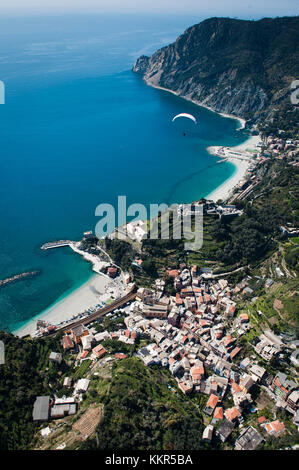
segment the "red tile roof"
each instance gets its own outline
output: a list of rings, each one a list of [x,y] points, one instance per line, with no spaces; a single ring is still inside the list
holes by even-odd
[[[223,408],[221,407],[216,407],[214,414],[214,418],[217,419],[218,419],[222,420],[223,418]]]
[[[240,317],[242,321],[248,321],[249,319],[248,315],[244,313],[245,314],[241,314]]]
[[[231,384],[231,386],[236,393],[241,392],[242,390],[241,388],[237,383],[233,381]]]
[[[258,423],[260,423],[260,424],[265,422],[266,421],[266,417],[265,416],[261,416],[263,417],[258,418]]]
[[[94,348],[93,349],[92,351],[99,357],[103,356],[106,353],[106,349],[100,344]]]
[[[232,407],[232,408],[226,410],[225,413],[226,418],[230,421],[232,421],[241,415],[241,414],[236,407]]]
[[[217,395],[211,394],[207,402],[206,406],[209,407],[213,409],[215,408],[218,402],[219,398]]]
[[[193,367],[190,369],[190,373],[194,381],[195,380],[200,380],[202,375],[204,375],[204,367],[202,366],[198,366],[200,367]]]
[[[241,349],[239,347],[235,347],[237,348],[234,348],[232,352],[231,351],[230,356],[231,360],[233,358],[239,353]]]
[[[178,276],[179,273],[178,270],[168,270],[168,274],[169,276],[174,278]]]
[[[89,353],[89,352],[90,351],[86,350],[81,354],[80,359],[82,359],[86,358]]]
[[[229,335],[225,337],[223,341],[224,346],[227,347],[227,346],[235,341],[235,339],[230,336],[231,335]]]
[[[188,385],[184,382],[179,382],[179,386],[184,393],[186,393],[192,390],[193,388],[193,386],[192,385]]]
[[[71,337],[67,335],[65,335],[64,337],[63,335],[62,341],[62,345],[65,350],[73,347],[74,345],[73,341]]]
[[[274,431],[276,433],[280,433],[278,432],[284,431],[285,427],[283,422],[278,421],[280,420],[275,420],[277,421],[274,421],[265,425],[266,427],[267,432],[270,433]]]

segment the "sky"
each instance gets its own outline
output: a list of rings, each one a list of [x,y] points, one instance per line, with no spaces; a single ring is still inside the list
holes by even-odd
[[[268,16],[285,16],[298,15],[299,11],[299,0],[183,0],[12,0],[6,1],[0,0],[0,15],[19,16],[36,14],[85,13],[97,12],[106,13],[134,13],[155,14],[160,13],[183,14],[196,14],[203,17],[218,16],[226,16],[244,18],[254,18]]]

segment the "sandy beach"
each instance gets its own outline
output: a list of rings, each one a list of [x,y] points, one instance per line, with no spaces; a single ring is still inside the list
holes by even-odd
[[[43,320],[56,325],[63,321],[70,320],[73,316],[83,312],[87,309],[92,308],[100,302],[108,287],[113,282],[105,276],[96,274],[85,283],[77,289],[59,301],[59,300],[51,307],[32,319],[29,323],[17,330],[13,331],[14,334],[21,337],[29,334],[31,335],[35,332],[37,320]]]
[[[229,197],[238,183],[245,178],[249,167],[252,165],[252,161],[251,152],[255,150],[260,140],[260,136],[252,136],[242,144],[232,147],[223,147],[215,146],[207,148],[210,154],[224,158],[235,165],[236,170],[231,177],[215,190],[205,197],[214,201],[216,201],[220,199],[225,200]]]

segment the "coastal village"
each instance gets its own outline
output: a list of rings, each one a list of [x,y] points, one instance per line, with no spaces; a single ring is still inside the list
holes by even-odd
[[[269,328],[246,344],[241,339],[256,329],[251,315],[239,307],[245,299],[254,299],[254,290],[250,287],[251,276],[246,276],[239,282],[232,284],[222,275],[214,275],[212,270],[193,265],[189,266],[183,262],[175,269],[165,266],[165,276],[155,280],[151,287],[137,287],[131,274],[124,272],[110,260],[101,265],[112,283],[104,298],[95,307],[59,325],[38,321],[36,337],[53,334],[57,331],[63,331],[61,342],[63,353],[52,351],[47,360],[60,368],[64,361],[74,360],[74,367],[85,371],[77,381],[65,375],[63,385],[68,392],[65,396],[56,396],[54,389],[52,396],[37,396],[33,408],[33,421],[40,423],[42,439],[47,439],[57,428],[59,421],[76,416],[88,391],[92,377],[98,375],[107,364],[122,360],[128,357],[127,347],[133,347],[134,355],[147,369],[156,366],[169,371],[173,381],[167,385],[173,394],[181,394],[187,398],[196,395],[202,397],[203,405],[199,411],[205,425],[201,441],[212,444],[217,440],[226,448],[238,450],[254,450],[260,448],[267,439],[288,434],[290,425],[299,428],[299,397],[297,369],[299,364],[299,343],[296,339],[283,337],[275,333]],[[218,217],[236,217],[243,213],[231,202],[249,195],[250,188],[259,182],[254,170],[256,162],[262,162],[279,149],[277,158],[281,158],[281,150],[290,165],[298,165],[298,142],[277,140],[270,138],[253,159],[246,176],[228,203],[205,201],[204,213]],[[85,412],[73,426],[81,433],[81,439],[87,439],[94,431],[101,418],[101,413],[93,408]],[[114,293],[113,301],[133,292],[133,299],[116,308],[112,301],[109,313],[92,321],[87,320],[93,314],[107,307],[109,294]],[[265,290],[272,289],[275,279],[265,277],[259,279]],[[143,236],[140,224],[129,226],[134,239],[134,230],[139,227],[135,237],[139,242]],[[280,362],[284,370],[273,373],[272,363],[274,359]],[[177,213],[178,218],[186,216],[189,209],[182,204]],[[299,230],[295,227],[282,227],[290,237]],[[166,291],[166,281],[173,286],[175,294],[170,296]],[[142,270],[142,260],[136,258],[132,263]],[[85,258],[92,262],[97,255],[93,250],[92,256],[88,252]],[[103,324],[103,318],[108,319],[109,328],[96,327]],[[66,442],[59,442],[57,449],[66,448]],[[93,236],[91,232],[85,232],[83,240]],[[123,288],[110,289],[114,282]],[[112,354],[107,344],[114,345]],[[82,247],[75,245],[81,255]],[[287,420],[280,417],[283,410]],[[79,324],[72,325],[75,319]],[[192,210],[197,210],[194,203]]]
[[[254,397],[259,389],[274,406],[274,410],[282,409],[288,412],[293,423],[299,427],[299,399],[298,382],[289,379],[288,375],[279,372],[273,377],[260,365],[261,359],[267,364],[273,356],[279,356],[283,352],[298,357],[298,340],[286,344],[271,331],[265,331],[249,356],[243,356],[241,347],[237,346],[238,339],[252,328],[248,314],[236,315],[239,296],[246,295],[246,279],[233,287],[224,279],[209,279],[195,266],[181,265],[178,270],[169,269],[168,274],[177,292],[173,297],[164,294],[164,280],[156,280],[154,289],[141,288],[137,290],[135,299],[121,310],[124,315],[123,324],[115,330],[97,333],[93,325],[88,327],[80,326],[67,330],[61,341],[64,353],[76,351],[76,362],[78,366],[86,361],[91,361],[90,370],[94,369],[96,364],[104,364],[108,361],[125,359],[121,344],[133,345],[141,338],[147,338],[147,344],[136,350],[135,355],[148,367],[155,365],[168,369],[177,383],[178,390],[185,395],[200,394],[206,396],[206,404],[203,410],[203,418],[206,425],[202,439],[210,443],[216,436],[224,444],[235,429],[240,433],[234,443],[234,449],[245,450],[255,449],[269,436],[279,436],[287,432],[283,421],[258,415],[258,402]],[[33,409],[33,420],[41,422],[53,421],[76,413],[83,396],[88,390],[90,378],[84,377],[73,383],[69,377],[65,377],[63,385],[73,391],[71,396],[61,398],[46,396],[37,397]],[[119,343],[119,352],[111,356],[102,343],[109,339]],[[52,351],[48,360],[60,365],[63,360],[63,354]],[[43,436],[52,432],[48,425],[41,430]],[[298,366],[298,359],[294,359],[294,367]],[[244,424],[250,416],[250,426]],[[120,314],[118,309],[113,315]]]

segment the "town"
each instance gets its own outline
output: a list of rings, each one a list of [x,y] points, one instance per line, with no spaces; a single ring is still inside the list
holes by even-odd
[[[70,377],[64,377],[64,386],[73,393],[65,397],[45,396],[37,397],[33,409],[33,421],[47,422],[75,414],[89,387],[91,371],[108,362],[126,358],[127,354],[122,351],[122,345],[133,345],[143,338],[146,344],[136,350],[135,355],[147,367],[154,365],[164,368],[168,368],[177,385],[177,389],[169,386],[174,392],[186,395],[199,394],[206,397],[203,418],[206,425],[202,437],[204,442],[211,442],[216,438],[225,443],[233,431],[239,431],[233,445],[236,450],[254,450],[270,436],[280,436],[288,432],[283,421],[278,418],[270,419],[259,411],[258,396],[262,394],[273,407],[274,416],[279,409],[286,411],[295,426],[299,427],[299,394],[297,381],[289,379],[289,374],[278,372],[273,377],[266,368],[273,357],[280,357],[282,352],[293,358],[293,370],[298,364],[298,341],[286,342],[272,332],[267,330],[259,338],[249,355],[244,355],[238,340],[252,328],[249,315],[242,313],[238,316],[238,300],[247,293],[248,282],[246,278],[233,287],[224,279],[207,279],[198,267],[181,264],[179,269],[168,269],[167,274],[176,291],[175,297],[164,293],[165,281],[157,279],[153,288],[139,288],[133,301],[109,314],[113,318],[122,315],[123,321],[112,331],[97,332],[96,323],[87,326],[80,325],[65,331],[61,341],[64,353],[51,352],[49,361],[61,365],[64,355],[75,351],[77,367],[81,367],[84,362],[90,364],[84,377],[73,383]],[[107,340],[119,345],[117,353],[111,355],[104,345]],[[44,437],[52,431],[49,426],[41,430]]]
[[[153,280],[150,287],[137,287],[131,268],[127,272],[114,263],[101,244],[93,245],[94,236],[91,231],[85,232],[82,242],[66,242],[78,253],[93,264],[94,270],[112,280],[107,292],[95,307],[57,325],[52,325],[39,320],[35,338],[61,333],[62,352],[51,351],[49,362],[59,368],[64,361],[73,361],[75,370],[82,371],[77,381],[65,375],[63,384],[65,395],[38,396],[33,407],[33,420],[38,423],[51,423],[40,431],[44,439],[55,432],[55,422],[77,414],[89,389],[92,378],[108,365],[123,360],[132,355],[147,368],[155,367],[169,371],[173,381],[167,385],[172,394],[183,394],[187,399],[198,396],[202,405],[198,411],[204,422],[202,441],[213,446],[216,440],[224,448],[240,450],[254,450],[263,447],[268,439],[289,435],[291,427],[299,429],[299,394],[298,385],[299,343],[294,336],[289,337],[273,331],[271,324],[258,331],[256,314],[262,318],[265,313],[243,306],[255,301],[255,286],[269,293],[279,279],[293,277],[284,264],[276,264],[263,275],[253,276],[245,272],[238,282],[233,282],[223,273],[214,274],[213,269],[180,262],[176,269],[165,267],[163,275]],[[172,223],[177,223],[187,216],[199,214],[221,220],[239,218],[244,212],[240,202],[250,197],[263,178],[261,170],[268,160],[275,158],[287,160],[288,165],[297,166],[298,142],[271,137],[260,143],[260,149],[252,159],[246,176],[227,201],[200,200],[188,205],[180,204]],[[96,412],[91,408],[72,426],[81,431],[82,439],[87,439],[94,431],[101,415],[91,415]],[[146,233],[142,221],[127,224],[127,235],[141,245]],[[298,228],[287,222],[280,230],[285,239],[298,236]],[[137,273],[143,273],[144,257],[136,255],[130,263]],[[113,299],[125,300],[118,308],[109,303],[109,298],[113,292]],[[272,307],[279,313],[283,303],[276,297]],[[126,302],[127,293],[133,293],[130,301]],[[61,442],[57,448],[64,448],[67,443]],[[242,267],[235,270],[242,275]],[[108,238],[115,239],[115,232]],[[172,295],[166,285],[172,289]]]

